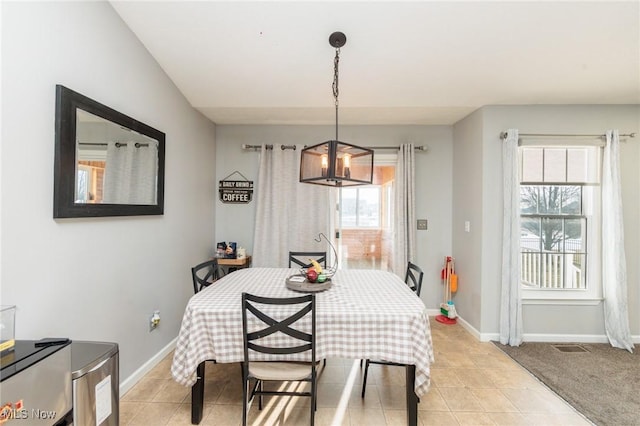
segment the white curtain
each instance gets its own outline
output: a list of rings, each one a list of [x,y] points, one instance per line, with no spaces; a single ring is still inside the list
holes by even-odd
[[[519,207],[520,196],[518,146],[518,129],[509,129],[502,148],[503,158],[503,231],[501,309],[500,314],[500,343],[518,347],[522,342],[522,315],[519,254],[520,250],[520,212]]]
[[[392,269],[394,273],[404,278],[408,261],[412,261],[415,253],[415,228],[416,224],[415,213],[415,156],[413,144],[401,144],[399,149],[395,173],[394,227],[395,237],[392,264]]]
[[[103,202],[115,204],[135,204],[148,205],[157,203],[156,185],[158,164],[157,146],[152,142],[140,144],[130,141],[122,143],[109,142],[107,146],[107,154],[105,168]]]
[[[603,156],[602,201],[602,275],[604,302],[605,330],[610,343],[614,347],[625,349],[632,352],[634,347],[631,336],[628,317],[627,287],[626,261],[625,256],[621,188],[620,181],[619,134],[617,130],[606,131],[606,143]]]
[[[328,227],[329,205],[328,201],[329,188],[324,186],[300,183],[299,176],[300,152],[303,146],[297,146],[297,150],[289,149],[281,150],[279,145],[274,145],[272,149],[268,149],[263,145],[260,154],[259,171],[255,194],[257,200],[252,263],[256,266],[269,267],[288,267],[288,251],[327,251],[329,256],[330,249],[323,238],[320,243],[315,241],[321,231],[329,238]]]

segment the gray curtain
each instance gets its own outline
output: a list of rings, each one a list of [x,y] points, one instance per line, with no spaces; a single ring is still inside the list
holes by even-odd
[[[328,236],[329,187],[299,183],[299,168],[301,145],[296,150],[288,149],[281,150],[279,144],[268,150],[263,144],[260,154],[259,172],[255,190],[257,206],[255,223],[253,257],[252,262],[255,266],[270,267],[288,267],[288,251],[327,251],[327,243],[323,240],[319,243],[315,241],[320,231]]]
[[[509,129],[502,148],[503,156],[503,228],[502,241],[503,245],[502,258],[502,276],[500,326],[500,343],[518,347],[522,342],[522,316],[520,270],[520,196],[518,146],[518,129]]]
[[[406,272],[407,262],[413,260],[415,252],[415,228],[416,224],[415,213],[415,155],[413,143],[402,144],[399,148],[395,174],[394,224],[395,240],[392,261],[392,271],[403,278]]]

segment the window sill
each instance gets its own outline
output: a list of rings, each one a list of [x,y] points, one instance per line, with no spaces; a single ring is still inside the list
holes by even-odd
[[[599,304],[604,300],[601,298],[585,298],[575,299],[541,298],[522,298],[522,305],[575,305],[594,306]]]

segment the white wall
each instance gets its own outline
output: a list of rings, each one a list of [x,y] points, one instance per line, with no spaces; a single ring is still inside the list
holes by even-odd
[[[611,106],[490,106],[482,108],[482,126],[476,126],[473,136],[481,132],[480,139],[457,138],[458,134],[478,112],[456,124],[455,153],[474,148],[470,145],[481,140],[483,156],[476,158],[473,167],[482,169],[482,248],[473,255],[482,259],[480,274],[482,290],[480,324],[473,324],[481,333],[490,334],[499,332],[499,310],[501,271],[502,190],[501,142],[499,138],[500,132],[510,128],[517,128],[521,133],[600,134],[609,129],[618,129],[623,133],[639,132],[640,126],[640,106],[615,105]],[[639,266],[640,246],[637,238],[640,225],[640,195],[638,191],[639,174],[640,140],[636,137],[621,145],[621,173],[623,204],[629,295],[629,310],[631,330],[634,335],[640,334],[640,271]],[[523,306],[524,332],[529,335],[574,335],[588,338],[603,336],[604,330],[601,304],[594,306],[568,306],[530,305]],[[454,252],[465,245],[462,235],[454,231]],[[454,186],[455,199],[467,193],[463,182]],[[454,168],[470,166],[456,155],[454,159]]]
[[[47,336],[67,336],[73,339],[112,341],[120,344],[121,383],[176,338],[186,303],[192,292],[189,268],[208,256],[213,237],[214,217],[215,126],[191,107],[107,2],[2,2],[2,147],[1,290],[2,304],[17,304],[16,337],[22,339],[37,339]],[[165,215],[161,216],[53,220],[54,105],[56,84],[62,84],[166,133]],[[151,334],[148,330],[148,318],[155,309],[161,310],[161,326]]]
[[[416,231],[417,241],[417,252],[415,262],[422,267],[425,273],[422,290],[422,298],[428,308],[436,308],[441,298],[440,272],[445,254],[450,254],[451,250],[452,160],[452,130],[450,126],[339,126],[340,140],[362,146],[387,146],[410,142],[428,147],[428,152],[416,152],[416,217],[428,220],[428,231]],[[250,180],[256,181],[259,161],[259,152],[241,150],[241,145],[275,144],[277,150],[280,144],[301,144],[312,145],[334,138],[335,126],[241,126],[219,125],[216,129],[216,182],[237,170]],[[216,241],[234,241],[252,251],[256,201],[241,205],[224,204],[216,200]]]

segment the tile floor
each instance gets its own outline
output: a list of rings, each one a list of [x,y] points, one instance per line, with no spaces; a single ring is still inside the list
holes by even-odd
[[[436,360],[432,367],[431,390],[420,399],[418,423],[424,425],[591,425],[583,417],[492,344],[479,342],[459,325],[443,325],[432,319],[431,324]],[[360,397],[362,375],[359,360],[329,359],[318,381],[318,406],[315,425],[406,425],[404,369],[400,367],[374,365],[370,367],[365,400]],[[170,376],[171,353],[120,399],[120,425],[190,425],[190,390],[174,382]],[[201,425],[240,425],[242,416],[242,389],[239,364],[208,364],[206,368],[205,407]],[[292,397],[270,398],[261,412],[257,408],[257,403],[252,406],[249,419],[251,425],[309,425],[309,398]]]

